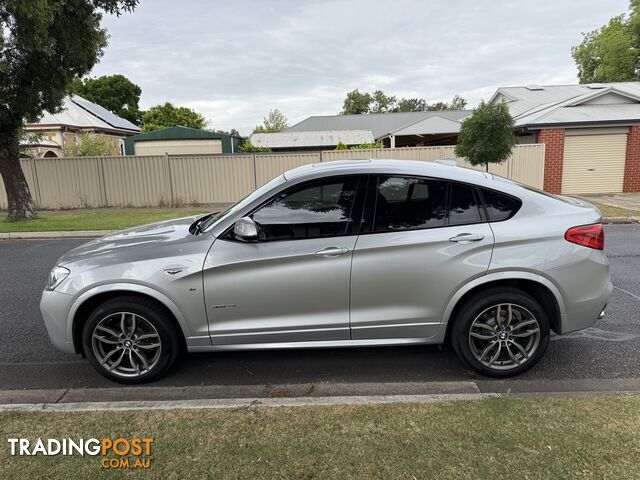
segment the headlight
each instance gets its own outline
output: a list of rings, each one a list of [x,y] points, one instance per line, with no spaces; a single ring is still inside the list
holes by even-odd
[[[60,266],[56,266],[50,272],[48,281],[46,286],[46,290],[53,290],[70,274],[70,270],[64,267]]]

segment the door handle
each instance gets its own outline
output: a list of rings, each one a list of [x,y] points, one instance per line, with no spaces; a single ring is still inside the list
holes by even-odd
[[[328,247],[319,251],[315,252],[315,255],[321,256],[332,257],[338,256],[346,253],[350,250],[348,248],[340,247]]]
[[[455,242],[464,243],[480,241],[484,239],[484,236],[480,234],[462,233],[460,234],[450,238],[449,241],[451,242]]]

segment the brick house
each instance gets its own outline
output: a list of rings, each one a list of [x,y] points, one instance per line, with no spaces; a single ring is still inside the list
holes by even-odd
[[[505,102],[514,118],[519,143],[545,143],[544,189],[549,192],[566,194],[636,192],[640,191],[640,82],[620,83],[578,85],[509,87],[499,89],[492,97],[491,102]]]

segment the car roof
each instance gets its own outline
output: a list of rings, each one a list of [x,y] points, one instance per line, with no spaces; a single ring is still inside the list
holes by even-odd
[[[419,161],[384,159],[370,159],[366,160],[345,160],[319,163],[302,166],[285,172],[284,176],[287,181],[294,180],[320,178],[336,174],[342,175],[351,174],[392,174],[415,175],[441,178],[473,183],[484,183],[492,179],[492,175],[479,171],[467,168],[428,161]]]

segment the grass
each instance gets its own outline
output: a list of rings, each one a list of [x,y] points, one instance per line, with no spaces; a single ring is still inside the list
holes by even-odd
[[[153,208],[155,209],[131,208],[127,209],[88,209],[56,211],[39,211],[39,218],[29,221],[8,221],[6,217],[0,220],[0,233],[13,232],[67,231],[96,230],[119,230],[153,222],[188,216],[207,212],[207,210],[201,209]]]
[[[7,443],[0,448],[0,479],[17,479],[46,477],[83,478],[321,478],[496,479],[500,478],[545,479],[636,479],[640,470],[640,396],[610,396],[573,399],[495,399],[471,402],[353,406],[271,408],[219,410],[59,413],[31,412],[0,412],[0,430],[5,437],[50,438],[153,437],[152,464],[148,470],[121,470],[117,472],[101,469],[99,457],[61,456],[11,457]]]
[[[631,216],[640,217],[640,211],[634,210],[618,207],[608,205],[600,203],[593,203],[602,213],[604,217],[629,217]]]

